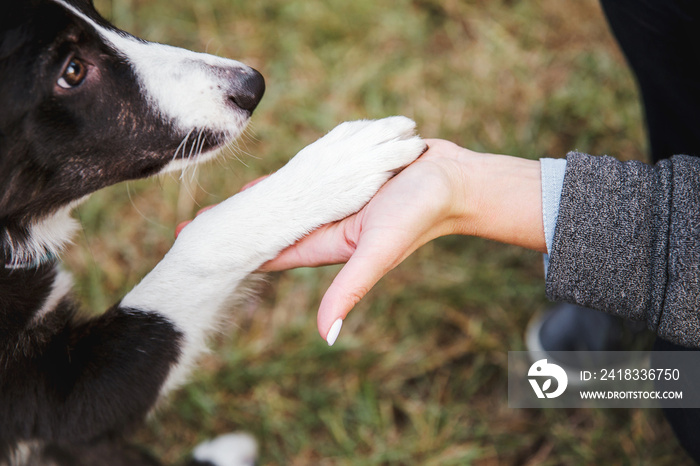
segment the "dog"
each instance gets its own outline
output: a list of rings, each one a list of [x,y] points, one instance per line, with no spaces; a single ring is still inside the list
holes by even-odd
[[[343,123],[300,152],[276,173],[197,217],[181,233],[162,261],[122,300],[98,316],[82,314],[71,298],[71,277],[59,266],[60,251],[77,228],[70,212],[96,190],[119,182],[161,174],[214,158],[221,148],[240,136],[263,95],[266,86],[260,73],[240,62],[144,41],[116,28],[98,14],[90,0],[3,0],[0,22],[0,328],[0,464],[103,465],[151,465],[159,462],[120,440],[152,411],[158,401],[182,384],[206,347],[207,339],[241,291],[241,283],[266,261],[317,227],[343,218],[359,210],[391,176],[426,150],[410,118],[400,117]],[[194,460],[209,464],[245,464],[251,454],[250,440],[229,436],[196,448]]]

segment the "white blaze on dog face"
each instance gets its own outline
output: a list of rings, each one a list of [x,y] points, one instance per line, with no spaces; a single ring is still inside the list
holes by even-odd
[[[205,54],[201,54],[170,46],[152,43],[144,43],[106,31],[107,38],[121,51],[133,65],[147,97],[165,118],[172,120],[181,131],[188,131],[193,128],[206,128],[219,132],[226,133],[232,138],[238,137],[248,121],[250,113],[244,109],[233,107],[229,101],[229,82],[234,75],[248,75],[251,69],[241,63]]]
[[[125,58],[133,68],[146,98],[165,120],[171,123],[180,131],[187,134],[194,129],[203,129],[222,134],[230,140],[240,136],[264,91],[264,82],[258,72],[240,62],[166,45],[144,41],[117,30],[110,29],[102,26],[75,7],[62,0],[54,0],[93,27],[103,39]]]

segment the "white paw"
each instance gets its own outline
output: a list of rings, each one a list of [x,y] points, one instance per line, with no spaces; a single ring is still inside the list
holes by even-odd
[[[415,133],[415,122],[404,116],[395,116],[377,120],[361,120],[341,123],[326,135],[302,150],[288,164],[312,163],[316,168],[306,167],[312,170],[333,170],[333,174],[343,176],[371,175],[377,173],[392,172],[409,164],[424,152],[426,145]],[[347,170],[342,172],[341,167]]]
[[[195,461],[216,466],[255,466],[258,454],[257,445],[255,440],[251,435],[244,433],[230,433],[200,444],[193,451],[193,457]]]
[[[401,115],[377,120],[364,120],[342,123],[320,139],[303,149],[275,175],[286,180],[295,180],[297,193],[306,197],[305,207],[311,215],[307,217],[319,223],[310,227],[341,219],[361,209],[385,182],[399,170],[412,162],[426,150],[426,144],[415,133],[415,122]]]

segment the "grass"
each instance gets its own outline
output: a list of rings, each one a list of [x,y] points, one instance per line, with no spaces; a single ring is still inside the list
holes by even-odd
[[[84,231],[66,257],[86,306],[105,310],[146,274],[170,247],[175,223],[192,216],[197,208],[226,198],[251,179],[279,168],[291,155],[343,120],[403,114],[415,119],[423,136],[447,138],[471,149],[533,158],[563,156],[570,150],[612,154],[623,159],[643,159],[646,148],[635,85],[594,1],[438,0],[355,1],[275,0],[256,2],[233,0],[98,0],[98,8],[121,27],[148,39],[239,59],[264,73],[269,88],[237,155],[178,177],[123,184],[98,193],[77,212]],[[689,464],[658,410],[513,410],[506,407],[507,350],[523,350],[523,330],[532,314],[546,308],[541,260],[537,254],[472,238],[446,237],[425,246],[382,280],[347,319],[337,345],[329,349],[316,333],[314,312],[337,267],[297,270],[270,276],[261,300],[253,300],[235,312],[236,325],[217,338],[191,383],[173,395],[136,437],[168,461],[181,460],[197,442],[233,430],[248,430],[260,440],[263,465],[430,465]]]

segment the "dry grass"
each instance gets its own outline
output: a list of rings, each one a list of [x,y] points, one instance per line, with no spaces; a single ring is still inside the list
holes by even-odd
[[[255,2],[232,0],[101,0],[97,5],[120,26],[146,38],[240,59],[263,72],[269,89],[236,156],[186,174],[184,183],[171,178],[121,185],[99,193],[78,212],[85,232],[66,259],[77,278],[87,306],[102,310],[121,296],[149,270],[171,245],[174,225],[202,206],[230,196],[245,182],[278,168],[295,152],[343,120],[401,114],[415,118],[424,137],[445,137],[472,149],[530,157],[563,156],[572,149],[643,159],[645,145],[634,83],[594,1],[421,0],[396,2],[291,0]],[[206,359],[190,385],[178,392],[137,437],[170,461],[180,459],[199,441],[232,430],[247,429],[261,441],[263,464],[320,465],[387,464],[462,465],[533,464],[683,464],[686,460],[657,410],[510,410],[506,402],[506,351],[523,349],[522,333],[531,314],[546,307],[540,258],[536,254],[475,239],[450,237],[429,244],[388,275],[351,315],[336,346],[329,350],[315,332],[315,312],[321,296],[337,268],[303,269],[271,276],[262,300],[236,312],[237,325],[215,342],[215,352]]]

